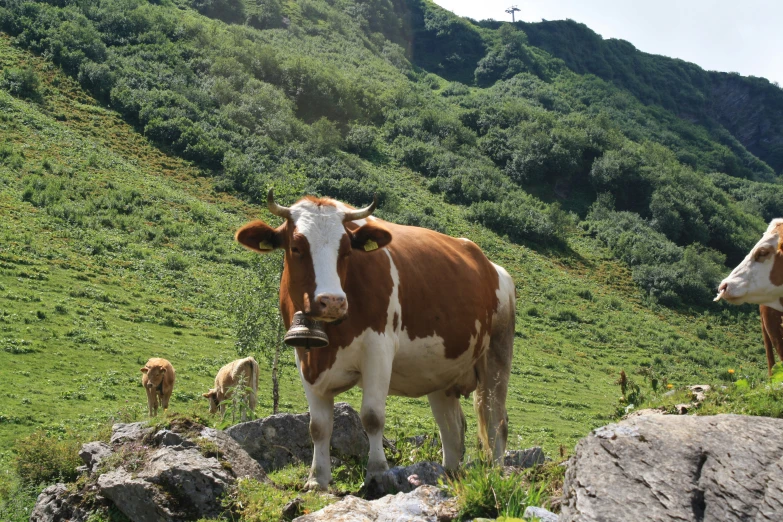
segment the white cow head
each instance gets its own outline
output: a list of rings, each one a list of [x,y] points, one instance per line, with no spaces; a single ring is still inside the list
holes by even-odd
[[[716,301],[723,299],[732,304],[754,303],[767,305],[779,311],[783,311],[783,305],[780,300],[783,296],[783,219],[779,218],[771,221],[766,231],[760,240],[746,257],[719,285]]]
[[[364,209],[352,209],[340,202],[327,198],[305,197],[290,207],[284,207],[275,203],[273,192],[270,188],[267,199],[268,209],[274,214],[287,220],[276,230],[260,220],[245,225],[236,232],[236,240],[247,248],[260,253],[267,253],[279,248],[285,250],[285,268],[281,282],[281,298],[288,297],[297,309],[312,318],[330,322],[339,321],[347,315],[348,301],[343,287],[349,268],[349,260],[355,250],[359,256],[386,246],[392,239],[390,232],[379,223],[366,220],[376,208],[377,200]],[[368,281],[368,292],[373,282]]]

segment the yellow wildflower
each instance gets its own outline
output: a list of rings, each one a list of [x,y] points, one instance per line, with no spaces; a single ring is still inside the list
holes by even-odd
[[[735,370],[731,368],[729,370],[728,368],[728,373],[730,374],[734,374],[735,372]]]

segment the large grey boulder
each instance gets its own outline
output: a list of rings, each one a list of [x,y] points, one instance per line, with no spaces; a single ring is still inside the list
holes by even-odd
[[[131,473],[122,467],[99,477],[98,484],[103,494],[112,501],[131,520],[142,522],[165,519],[184,520],[218,516],[222,510],[219,500],[234,481],[232,473],[223,467],[217,458],[203,456],[196,448],[162,447],[151,454],[141,470]]]
[[[389,495],[377,500],[369,501],[349,495],[338,502],[311,514],[296,518],[295,522],[436,522],[443,517],[441,507],[448,499],[445,493],[437,487],[424,485],[411,492],[394,495]]]
[[[272,471],[294,463],[308,463],[312,460],[313,450],[309,429],[310,415],[306,414],[277,414],[265,418],[238,424],[224,431],[231,437],[267,471]],[[334,409],[334,425],[331,441],[332,455],[340,459],[366,457],[369,450],[369,442],[357,412],[348,403],[336,403]]]
[[[629,419],[597,429],[579,442],[566,472],[560,522],[616,521],[705,521],[783,521],[783,420],[770,418],[733,415],[703,416],[681,416],[655,415]]]

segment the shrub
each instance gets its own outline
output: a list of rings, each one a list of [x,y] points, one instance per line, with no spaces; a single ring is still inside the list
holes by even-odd
[[[39,89],[40,83],[36,72],[31,68],[20,69],[16,68],[8,68],[3,71],[3,75],[0,87],[9,91],[12,95],[33,100],[39,100],[41,96]]]
[[[76,468],[82,464],[81,460],[78,455],[80,444],[77,440],[68,438],[60,440],[42,430],[38,430],[26,437],[19,439],[15,445],[15,467],[18,475],[25,482],[32,484],[40,484],[60,480],[67,482],[75,479],[77,475]]]

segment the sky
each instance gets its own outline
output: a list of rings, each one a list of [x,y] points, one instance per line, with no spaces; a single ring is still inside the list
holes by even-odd
[[[514,4],[521,10],[515,14],[516,19],[528,22],[569,19],[582,23],[605,38],[618,38],[628,41],[641,51],[682,59],[696,64],[706,69],[764,77],[783,86],[783,0],[659,0],[653,1],[625,0],[433,0],[439,5],[459,15],[477,19],[511,20],[511,16],[504,11]]]

